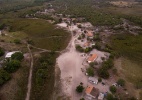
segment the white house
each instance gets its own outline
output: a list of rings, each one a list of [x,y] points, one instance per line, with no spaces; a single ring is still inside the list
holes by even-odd
[[[5,57],[6,58],[11,58],[12,55],[17,52],[21,52],[19,51],[14,51],[12,52],[8,52]]]

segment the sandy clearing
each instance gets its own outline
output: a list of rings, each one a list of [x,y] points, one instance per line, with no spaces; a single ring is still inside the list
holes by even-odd
[[[81,70],[81,68],[85,69],[85,66],[82,65],[82,62],[85,60],[83,59],[85,58],[81,57],[81,53],[77,52],[75,48],[75,42],[74,42],[77,37],[78,36],[72,36],[72,38],[67,48],[68,50],[68,51],[60,55],[57,59],[57,63],[61,71],[61,78],[62,92],[67,96],[71,98],[71,100],[79,100],[81,98],[81,94],[79,94],[75,92],[76,86],[78,86],[80,83],[81,82],[83,83],[84,87],[86,87],[88,82],[87,80],[87,76],[85,76],[85,75]],[[74,30],[74,28],[72,29],[71,27],[70,31]]]

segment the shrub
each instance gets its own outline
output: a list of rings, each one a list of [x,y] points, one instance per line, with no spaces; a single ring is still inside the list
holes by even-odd
[[[98,78],[98,82],[102,82],[102,79],[100,78]]]
[[[94,72],[93,68],[89,67],[87,70],[88,75],[90,76],[94,76]]]
[[[119,79],[117,82],[117,84],[121,86],[125,86],[125,80],[123,79]]]
[[[15,39],[14,42],[16,44],[21,44],[21,41],[19,39]]]
[[[115,86],[110,86],[110,88],[109,88],[112,93],[116,93],[116,89],[117,90]]]
[[[91,51],[92,49],[93,48],[89,47],[85,49],[84,52],[87,53]]]
[[[83,52],[84,50],[81,46],[77,45],[76,46],[76,50],[80,52]]]
[[[20,61],[24,58],[23,53],[19,52],[14,53],[11,57],[11,59],[15,60],[19,60]]]
[[[0,56],[3,56],[4,55],[4,51],[1,47],[0,49]]]
[[[7,62],[5,67],[4,68],[7,72],[12,73],[18,70],[18,69],[21,65],[20,61],[16,60],[12,60],[8,62]]]
[[[113,95],[109,93],[109,95],[108,93],[106,99],[109,100],[115,100]]]
[[[90,68],[91,67],[94,67],[95,63],[93,62],[89,63]]]
[[[7,82],[11,77],[9,73],[2,69],[0,69],[0,86]]]
[[[48,76],[48,72],[47,74],[48,71],[44,69],[39,69],[36,74],[36,83],[39,85],[43,85],[45,80]]]
[[[95,47],[98,51],[99,49],[100,51],[101,47],[100,43],[96,42]]]
[[[76,87],[76,91],[79,93],[82,93],[84,89],[85,88],[81,85],[80,85]]]

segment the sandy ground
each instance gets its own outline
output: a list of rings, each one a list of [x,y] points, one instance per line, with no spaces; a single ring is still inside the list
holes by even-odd
[[[63,93],[65,93],[69,98],[70,96],[71,100],[79,100],[81,96],[81,95],[75,92],[76,86],[78,86],[80,83],[81,82],[83,83],[84,87],[86,87],[88,82],[87,83],[87,78],[83,72],[82,73],[81,68],[82,68],[86,69],[85,68],[82,64],[82,63],[84,59],[84,58],[80,56],[82,55],[75,50],[75,45],[74,41],[76,36],[74,37],[73,37],[68,47],[69,50],[65,53],[64,53],[58,57],[57,62],[58,65],[61,71],[61,81]]]

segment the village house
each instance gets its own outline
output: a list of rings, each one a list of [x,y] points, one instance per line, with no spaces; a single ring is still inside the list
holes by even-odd
[[[92,54],[87,60],[88,63],[94,62],[97,58],[98,57],[97,54]]]
[[[84,49],[85,48],[90,47],[90,42],[87,41],[87,42],[83,44]]]
[[[85,91],[86,95],[94,99],[96,99],[97,98],[99,94],[99,90],[94,87],[95,86],[90,85],[88,86],[87,87]]]
[[[88,38],[93,39],[94,33],[93,35],[93,31],[87,30],[87,35],[86,33],[87,37],[90,37]]]

